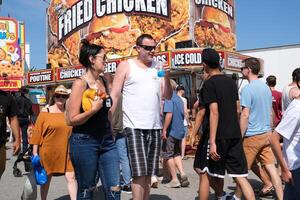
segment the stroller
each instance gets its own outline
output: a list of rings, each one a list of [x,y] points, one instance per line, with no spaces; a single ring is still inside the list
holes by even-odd
[[[13,175],[16,177],[22,177],[22,172],[17,166],[18,163],[23,161],[24,163],[24,167],[26,172],[30,172],[32,168],[31,163],[32,150],[32,146],[28,147],[26,151],[19,154],[15,162],[14,161],[13,170]]]

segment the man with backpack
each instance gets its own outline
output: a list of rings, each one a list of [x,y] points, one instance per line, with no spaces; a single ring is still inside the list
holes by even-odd
[[[24,86],[22,86],[20,90],[20,94],[17,98],[16,96],[16,102],[18,106],[18,115],[17,113],[19,124],[21,129],[22,135],[22,152],[26,152],[26,151],[28,147],[28,139],[27,130],[29,125],[31,121],[31,117],[33,113],[31,100],[27,98],[26,95],[28,93],[28,89]]]

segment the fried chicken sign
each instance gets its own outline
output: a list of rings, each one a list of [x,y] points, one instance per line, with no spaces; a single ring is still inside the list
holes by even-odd
[[[117,59],[136,55],[135,46],[136,38],[143,33],[147,33],[152,35],[158,43],[158,49],[162,52],[174,49],[177,42],[193,39],[199,47],[210,46],[219,47],[225,50],[234,50],[236,45],[235,36],[233,0],[161,0],[77,0],[52,0],[47,11],[49,28],[48,55],[48,60],[52,67],[62,67],[78,65],[78,60],[79,44],[81,39],[85,38],[93,43],[104,46],[108,55],[108,59]],[[211,19],[215,14],[209,14],[211,9],[222,12],[218,18],[226,18],[224,23]]]

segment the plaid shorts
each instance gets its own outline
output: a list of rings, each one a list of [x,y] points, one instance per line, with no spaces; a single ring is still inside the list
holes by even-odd
[[[132,177],[158,175],[159,167],[159,159],[161,143],[161,129],[149,129],[151,130],[139,129],[125,128],[125,132],[127,140],[127,145],[132,175]]]

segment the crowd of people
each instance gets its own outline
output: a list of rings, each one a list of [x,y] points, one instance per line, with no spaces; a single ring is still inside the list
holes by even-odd
[[[86,68],[86,73],[74,81],[70,92],[62,84],[55,88],[48,107],[42,109],[38,116],[28,143],[27,128],[32,122],[32,112],[30,100],[26,98],[27,89],[21,88],[21,94],[16,100],[6,92],[0,91],[0,121],[1,125],[0,150],[0,179],[5,169],[5,143],[6,121],[8,117],[14,138],[13,151],[17,155],[22,140],[22,152],[26,151],[30,144],[33,148],[33,156],[39,155],[48,176],[48,182],[40,187],[40,195],[42,200],[46,199],[52,176],[65,175],[68,191],[71,199],[92,199],[99,180],[106,200],[121,200],[121,192],[132,193],[133,200],[149,200],[151,187],[158,187],[158,181],[160,161],[162,165],[162,183],[169,188],[188,187],[190,183],[183,166],[186,139],[191,122],[184,93],[185,88],[170,78],[173,74],[164,66],[164,77],[158,75],[158,62],[153,59],[157,44],[151,35],[143,34],[137,38],[136,45],[137,57],[122,61],[119,65],[115,74],[104,74],[106,55],[104,47],[82,40],[79,57],[80,63]],[[219,53],[212,48],[202,50],[203,79],[198,98],[194,105],[197,110],[196,117],[191,134],[191,141],[193,145],[196,136],[200,137],[194,161],[194,169],[199,178],[199,200],[209,199],[210,187],[214,190],[216,199],[255,199],[255,194],[247,178],[250,169],[261,179],[263,186],[259,192],[260,196],[268,195],[274,191],[277,199],[300,199],[300,147],[299,143],[300,131],[300,68],[295,69],[292,75],[292,83],[285,87],[282,93],[276,90],[276,76],[268,76],[265,84],[259,79],[260,63],[257,58],[246,58],[240,72],[249,83],[239,92],[235,81],[222,72]],[[225,173],[233,178],[236,184],[235,193],[230,195],[223,191]],[[93,91],[97,94],[83,103],[83,98],[87,90]],[[280,170],[275,166],[278,162]]]

